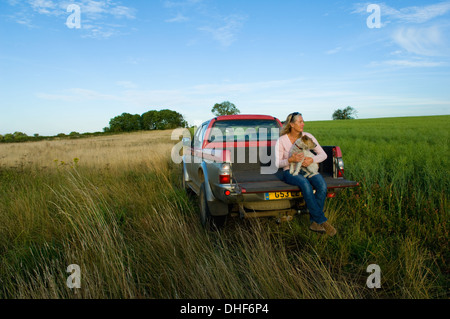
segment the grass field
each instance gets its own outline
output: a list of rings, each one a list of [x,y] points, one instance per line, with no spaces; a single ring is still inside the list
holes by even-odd
[[[170,139],[171,131],[126,134],[82,139],[0,145],[0,298],[284,298],[449,298],[448,231],[449,147],[450,116],[400,118],[343,121],[307,122],[304,130],[315,135],[321,145],[338,145],[342,147],[347,178],[361,182],[361,188],[343,191],[337,198],[326,201],[326,215],[339,232],[333,239],[308,231],[308,216],[300,215],[294,221],[279,225],[269,219],[247,221],[231,220],[221,232],[206,232],[200,225],[196,200],[185,194],[180,183],[180,167],[171,161],[170,152],[175,142]],[[367,266],[377,263],[381,269],[381,289],[370,289],[366,287]],[[69,274],[66,270],[70,264],[79,264],[81,271],[81,288],[72,290],[65,285]]]

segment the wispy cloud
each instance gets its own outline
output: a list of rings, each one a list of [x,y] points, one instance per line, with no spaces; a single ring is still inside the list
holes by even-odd
[[[189,18],[187,18],[187,17],[180,13],[179,13],[173,18],[165,20],[165,22],[172,23],[184,22],[189,20]]]
[[[49,0],[28,0],[28,2],[31,6],[34,11],[40,13],[40,14],[55,15],[59,15],[61,12],[59,5],[53,1]]]
[[[231,15],[222,19],[222,24],[217,26],[204,26],[199,28],[200,31],[206,32],[212,35],[213,39],[219,42],[223,47],[227,47],[231,45],[237,39],[237,35],[243,26],[246,19],[246,17],[239,15]]]
[[[77,102],[97,100],[105,100],[109,101],[114,100],[120,100],[120,98],[114,95],[104,94],[93,90],[78,88],[73,88],[65,91],[61,94],[43,93],[38,93],[37,97],[41,99],[55,101],[73,102]]]
[[[395,8],[383,3],[379,4],[381,8],[381,13],[382,27],[385,31],[382,36],[388,36],[391,44],[397,47],[393,50],[399,54],[407,56],[407,59],[391,60],[380,63],[384,65],[391,65],[407,67],[432,67],[444,65],[442,61],[414,60],[414,58],[421,57],[429,57],[441,58],[450,56],[450,30],[448,22],[438,18],[450,15],[450,0],[437,3],[420,6],[411,6],[400,8]],[[355,6],[353,13],[368,15],[366,11],[368,3],[364,4],[360,3]]]
[[[135,19],[136,15],[136,9],[122,5],[119,1],[107,0],[80,0],[76,2],[64,0],[63,1],[45,0],[28,0],[24,1],[8,0],[9,5],[16,7],[18,12],[11,18],[18,23],[32,27],[36,26],[34,20],[36,14],[56,18],[60,21],[67,18],[69,14],[66,10],[70,4],[76,4],[80,7],[82,36],[86,37],[101,38],[107,38],[120,33],[126,27],[122,24],[116,23],[114,19]]]
[[[117,81],[116,84],[117,85],[126,89],[133,89],[137,88],[137,85],[134,83],[130,81]]]
[[[380,3],[379,5],[381,9],[382,19],[385,20],[389,20],[390,19],[396,21],[412,23],[424,23],[429,21],[433,19],[444,15],[450,12],[450,1],[445,1],[440,3],[423,6],[411,6],[403,8],[397,9],[390,6],[384,3]],[[367,8],[370,3],[359,3],[354,6],[353,13],[362,14],[367,14]],[[386,21],[387,24],[391,21]]]
[[[184,0],[174,1],[168,0],[163,2],[164,7],[175,16],[165,20],[165,22],[172,23],[178,22],[176,23],[190,21],[192,26],[194,26],[194,30],[199,31],[210,36],[222,46],[227,47],[231,46],[237,39],[238,34],[242,29],[247,18],[247,16],[242,14],[218,12],[209,2],[202,0]],[[197,40],[189,40],[190,45],[197,42]]]
[[[369,67],[377,67],[381,66],[409,68],[429,68],[440,67],[448,65],[446,62],[441,62],[425,60],[417,59],[399,59],[395,60],[390,60],[379,62],[374,62],[370,63]]]
[[[437,26],[432,26],[427,28],[411,27],[401,27],[394,31],[392,37],[395,43],[408,52],[419,55],[430,56],[434,56],[443,55],[442,48],[445,44],[445,41],[441,29]]]
[[[330,50],[325,53],[328,55],[333,55],[339,53],[342,49],[342,47],[337,47],[335,48]]]
[[[400,9],[395,9],[385,4],[381,5],[382,14],[393,19],[397,19],[401,21],[415,23],[424,23],[433,19],[440,16],[447,14],[450,10],[450,1],[443,2],[426,6],[413,6]]]

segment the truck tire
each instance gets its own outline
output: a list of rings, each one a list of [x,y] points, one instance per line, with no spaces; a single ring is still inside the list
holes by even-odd
[[[227,216],[212,216],[211,213],[206,196],[206,188],[205,183],[202,183],[199,194],[200,217],[201,223],[207,230],[213,231],[221,229],[224,226]]]

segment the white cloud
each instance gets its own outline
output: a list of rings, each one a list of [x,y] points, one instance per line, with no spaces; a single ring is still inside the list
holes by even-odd
[[[337,47],[333,49],[326,52],[327,55],[331,55],[339,53],[342,49],[342,47]]]
[[[382,14],[395,19],[398,19],[405,22],[418,23],[423,23],[433,19],[440,16],[447,14],[450,10],[450,1],[443,2],[426,6],[415,6],[403,8],[398,10],[388,6],[384,4],[381,6]]]
[[[392,36],[395,43],[408,52],[419,55],[430,56],[434,56],[443,55],[442,50],[445,43],[441,29],[437,26],[433,26],[428,28],[408,27],[402,27],[397,29]]]
[[[424,60],[415,59],[409,60],[403,59],[399,59],[397,60],[390,60],[379,62],[373,62],[368,65],[372,67],[385,66],[401,67],[414,68],[420,67],[425,68],[429,68],[445,66],[448,64],[445,62],[440,62]]]
[[[202,32],[208,35],[222,46],[227,47],[231,46],[237,39],[237,35],[241,30],[247,18],[246,14],[236,13],[228,13],[218,10],[216,6],[210,1],[198,0],[168,0],[163,2],[164,7],[170,12],[173,18],[166,19],[165,22],[171,23],[191,21],[190,26],[194,25],[194,30]],[[191,45],[198,43],[198,39],[188,39],[187,45]]]
[[[402,50],[394,49],[397,52],[407,53],[411,55],[431,57],[434,56],[450,56],[450,30],[448,22],[437,19],[450,13],[450,0],[438,3],[421,6],[411,6],[398,9],[392,7],[384,3],[379,4],[381,8],[381,19],[383,28],[389,27],[388,31],[392,42]],[[356,5],[355,9],[352,13],[367,15],[366,9],[369,3],[361,4]]]
[[[135,9],[121,5],[119,1],[105,0],[80,0],[75,2],[68,0],[59,1],[47,0],[30,0],[22,1],[8,0],[9,5],[19,8],[12,18],[18,23],[34,27],[33,22],[33,17],[37,14],[56,17],[59,19],[64,19],[69,16],[67,9],[70,4],[76,4],[80,6],[81,20],[81,29],[82,31],[81,36],[95,38],[107,38],[120,33],[126,26],[115,23],[113,19],[135,19],[136,11]]]
[[[382,20],[386,20],[390,19],[397,20],[402,22],[415,23],[424,23],[429,21],[433,19],[444,15],[450,12],[450,1],[445,1],[440,3],[423,6],[412,6],[399,9],[396,9],[384,3],[379,4],[381,9]],[[360,3],[355,5],[355,9],[352,13],[362,14],[367,15],[367,8],[370,3]]]
[[[137,85],[134,83],[130,81],[117,81],[116,84],[117,85],[126,89],[133,89],[137,88]]]
[[[71,102],[76,102],[98,100],[109,100],[107,101],[116,100],[121,100],[121,98],[117,96],[113,95],[104,94],[97,92],[93,90],[78,88],[71,88],[73,89],[66,90],[64,94],[58,94],[38,93],[37,96],[38,98],[46,100],[60,101]]]
[[[209,33],[213,36],[213,39],[219,42],[222,46],[227,47],[231,45],[236,39],[236,35],[241,29],[246,19],[244,16],[238,15],[231,15],[223,18],[223,25],[215,27],[208,26],[200,27],[199,30]]]
[[[60,10],[55,11],[55,9],[58,9],[58,5],[52,1],[48,0],[28,0],[29,3],[33,9],[35,11],[42,14],[56,14],[54,13]]]
[[[186,17],[180,13],[179,13],[173,18],[165,20],[165,22],[171,23],[184,22],[189,20],[190,19]]]

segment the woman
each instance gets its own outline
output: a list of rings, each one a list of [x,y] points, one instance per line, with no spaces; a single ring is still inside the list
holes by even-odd
[[[301,113],[296,112],[289,115],[283,127],[279,138],[276,145],[276,164],[278,168],[283,168],[283,178],[286,183],[300,187],[302,193],[310,214],[310,222],[311,220],[310,230],[321,233],[326,233],[331,236],[336,235],[336,230],[328,223],[323,211],[325,201],[327,193],[327,186],[325,181],[320,173],[310,178],[305,178],[302,174],[302,170],[299,175],[293,176],[289,170],[291,163],[298,163],[304,160],[301,166],[307,167],[313,163],[321,163],[328,157],[315,138],[309,133],[303,132],[304,124],[303,118]],[[311,138],[317,146],[313,151],[318,155],[304,158],[304,154],[300,153],[289,156],[290,151],[295,141],[304,134]],[[317,192],[314,194],[313,189]]]

